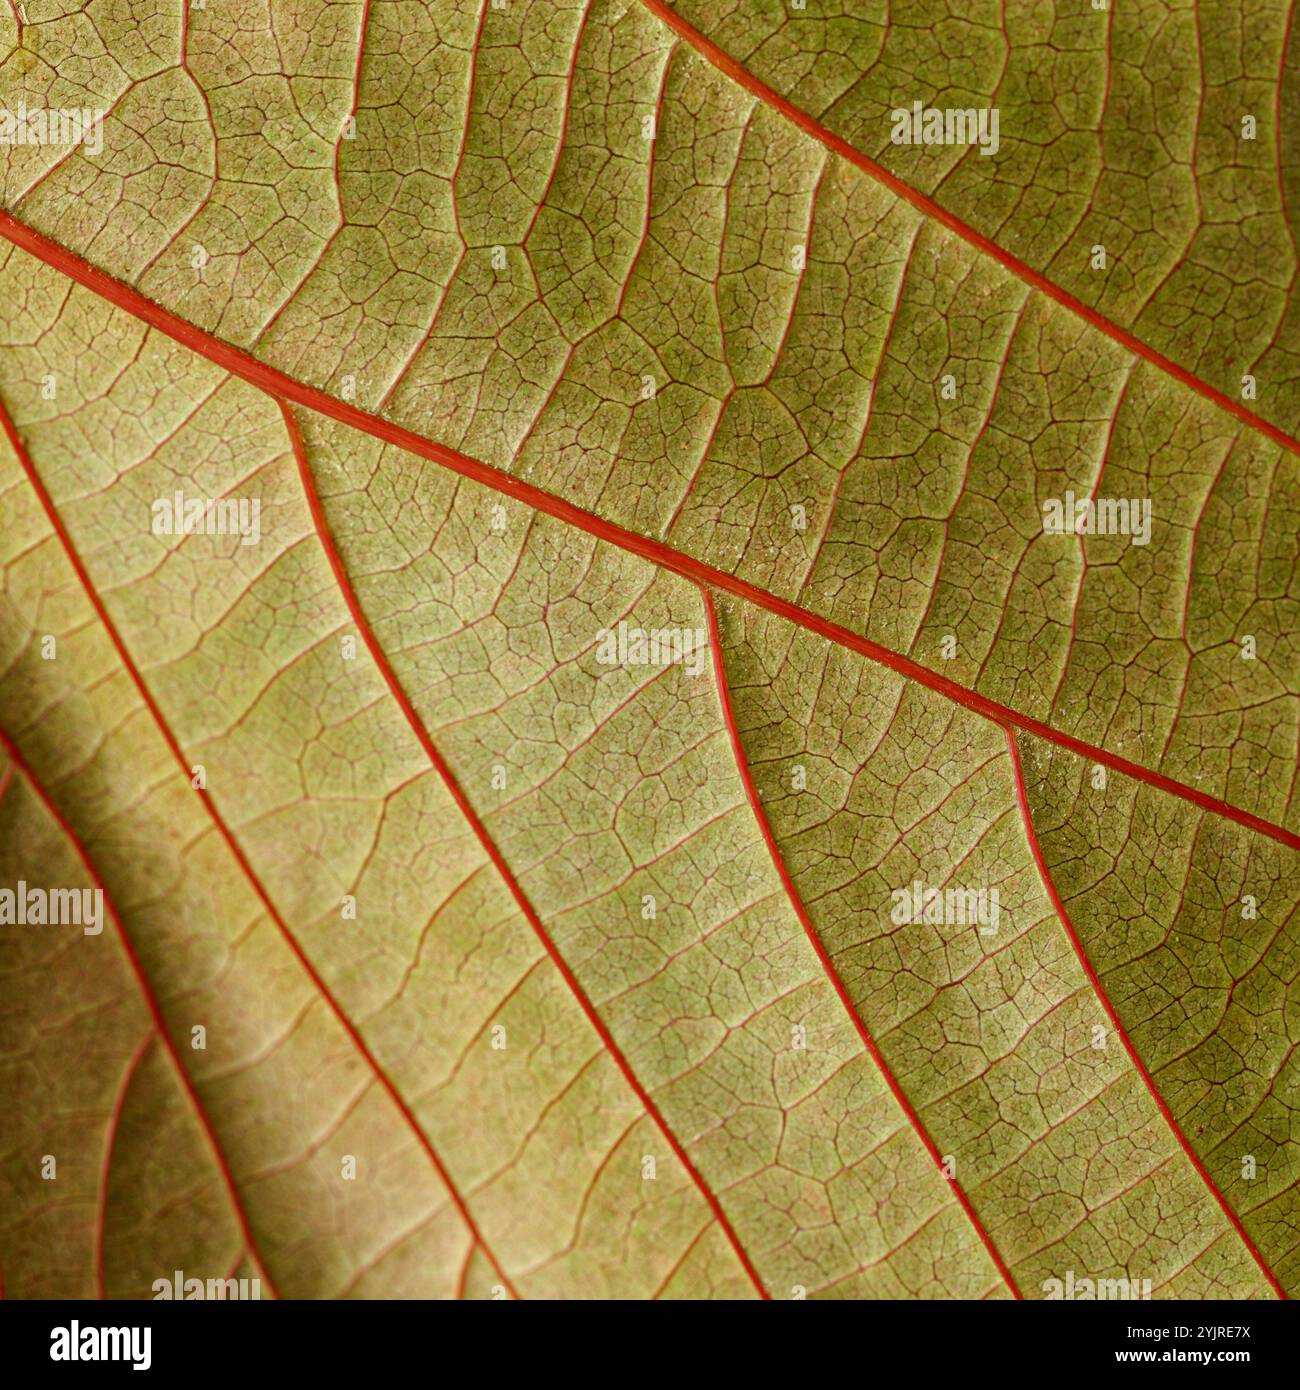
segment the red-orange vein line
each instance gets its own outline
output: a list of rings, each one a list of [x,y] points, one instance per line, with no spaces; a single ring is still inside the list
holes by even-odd
[[[1279,1297],[1286,1300],[1288,1296],[1236,1214],[1187,1139],[1140,1056],[1087,953],[1059,894],[1039,843],[1029,805],[1015,732],[1008,727],[1005,731],[1011,759],[1016,793],[1029,845],[1041,879],[1055,911],[1088,978],[1116,1032],[1155,1103],[1188,1159],[1218,1203],[1248,1251]]]
[[[62,832],[82,865],[92,885],[102,892],[104,904],[134,975],[158,1035],[162,1039],[214,1157],[243,1238],[251,1254],[261,1268],[273,1297],[279,1296],[266,1263],[260,1253],[229,1162],[166,1024],[162,1009],[114,901],[95,863],[76,831],[23,756],[16,743],[4,728],[0,728],[0,743]]]
[[[813,924],[779,847],[754,782],[733,709],[723,658],[723,649],[715,606],[708,589],[702,589],[715,665],[715,681],[724,721],[729,735],[735,761],[748,801],[787,897],[827,977],[833,987],[867,1051],[940,1173],[945,1158],[894,1074],[850,996]],[[1018,1300],[1022,1297],[1015,1280],[961,1184],[954,1178],[945,1178],[1005,1283]]]
[[[315,527],[342,596],[378,670],[426,756],[442,781],[604,1046],[712,1210],[714,1216],[754,1286],[764,1299],[770,1295],[717,1198],[633,1069],[609,1029],[554,942],[506,860],[435,744],[391,667],[386,654],[376,639],[352,586],[321,505],[298,426],[287,404],[281,404]]]
[[[456,1299],[465,1301],[469,1274],[477,1248],[476,1244],[472,1241],[468,1244],[468,1249],[457,1280]]]
[[[916,662],[792,602],[682,552],[657,539],[641,535],[496,468],[300,382],[194,326],[0,210],[0,235],[179,343],[280,400],[286,399],[435,463],[700,584],[731,593],[891,669],[1003,726],[1010,724],[1232,820],[1299,851],[1299,834],[1204,792],[1075,737],[965,687]]]
[[[503,1282],[515,1297],[519,1296],[490,1249],[435,1148],[407,1104],[300,945],[206,788],[194,788],[218,831],[241,870],[297,960],[411,1130],[428,1157],[471,1232],[490,1259]],[[35,468],[6,408],[0,401],[0,422],[89,600],[166,744],[192,787],[192,768],[107,610],[40,475]]]
[[[1023,281],[1086,320],[1090,325],[1200,395],[1262,432],[1287,451],[1300,455],[1300,440],[1250,410],[1091,307],[867,155],[789,101],[750,72],[741,63],[674,12],[664,0],[641,0],[642,4],[706,59],[709,63],[808,134],[922,212],[994,260]]]
[[[112,1158],[117,1132],[133,1078],[157,1034],[157,1027],[151,1027],[132,1053],[125,1067],[106,1127],[98,1192],[95,1238],[95,1261],[97,1292],[100,1299],[106,1299],[105,1240],[108,1195]]]

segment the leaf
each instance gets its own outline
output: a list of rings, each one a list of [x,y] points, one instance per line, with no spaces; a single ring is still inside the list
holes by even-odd
[[[11,1297],[151,1297],[175,1278],[248,1281],[265,1297],[1066,1297],[1085,1279],[1105,1296],[1277,1298],[1300,1283],[1294,1108],[1300,826],[1294,273],[1294,43],[1283,11],[916,13],[513,0],[503,8],[343,4],[305,19],[282,7],[10,17],[0,105],[105,110],[101,143],[5,145],[0,355],[0,884],[102,901],[101,930],[6,921],[0,1095],[6,1114],[0,1264]],[[997,105],[999,153],[889,143],[891,109]],[[1069,495],[1133,503],[1119,533],[1052,534],[1044,510]]]

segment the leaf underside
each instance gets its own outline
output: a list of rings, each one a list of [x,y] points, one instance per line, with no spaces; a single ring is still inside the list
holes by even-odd
[[[1300,44],[1286,3],[1031,6],[662,0],[140,4],[30,2],[0,16],[0,107],[103,110],[102,142],[0,144],[0,885],[101,893],[104,930],[0,921],[0,1275],[8,1297],[152,1297],[158,1279],[257,1279],[263,1298],[1044,1298],[1066,1280],[1129,1281],[1156,1298],[1281,1298],[1300,1287],[1300,779],[1300,256]],[[997,107],[1000,147],[892,144],[890,111]],[[1043,504],[1067,496],[1150,500],[1150,535],[1050,533]],[[156,504],[178,496],[256,504],[257,534],[159,532]],[[898,918],[914,886],[991,896],[992,919]],[[617,633],[678,633],[673,659],[608,658]]]

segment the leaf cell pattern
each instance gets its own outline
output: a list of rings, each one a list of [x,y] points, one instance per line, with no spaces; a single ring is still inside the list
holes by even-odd
[[[101,896],[101,932],[5,923],[0,1049],[0,1274],[8,1297],[148,1298],[157,1278],[258,1279],[264,1298],[1042,1298],[1064,1276],[1145,1281],[1152,1298],[1286,1298],[1300,1286],[1300,1015],[1300,446],[1299,43],[1287,4],[775,4],[760,0],[357,0],[60,5],[33,0],[0,16],[0,107],[102,111],[101,140],[0,144],[0,886],[43,883]],[[889,113],[912,106],[998,109],[999,149],[892,144]],[[1044,505],[1062,497],[1147,499],[1150,535],[1051,533]],[[190,495],[257,517],[256,534],[155,526],[159,502]],[[992,917],[898,916],[914,886],[985,893]],[[674,660],[607,659],[610,633],[678,634]]]

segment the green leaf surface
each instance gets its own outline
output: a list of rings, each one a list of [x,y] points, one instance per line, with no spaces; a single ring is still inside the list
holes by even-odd
[[[1295,305],[1299,44],[1284,5],[862,5],[634,0],[127,6],[31,3],[0,18],[0,106],[103,111],[102,141],[0,145],[0,1271],[7,1296],[148,1298],[177,1271],[298,1298],[1048,1298],[1067,1280],[1118,1281],[1150,1298],[1279,1298],[1300,1287],[1299,1024],[1300,326]],[[999,109],[998,150],[892,144],[890,111],[913,105]],[[1052,534],[1044,510],[1067,495],[1148,504],[1147,533]],[[103,904],[98,930],[4,919],[23,884]],[[159,527],[178,497],[198,502],[205,525]]]

